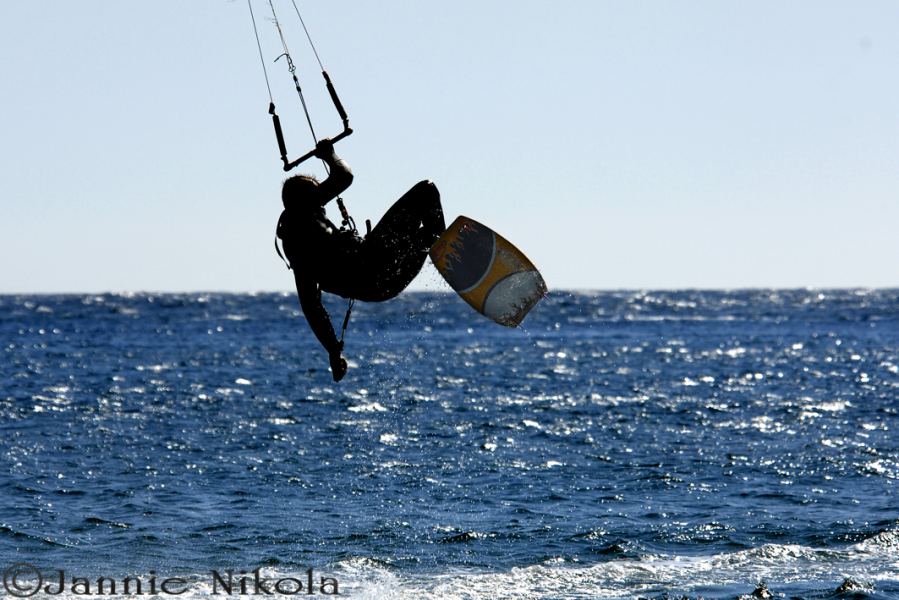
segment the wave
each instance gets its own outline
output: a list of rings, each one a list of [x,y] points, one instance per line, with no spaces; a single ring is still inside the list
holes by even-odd
[[[378,559],[361,557],[345,559],[327,568],[268,566],[258,571],[263,586],[272,587],[280,580],[285,592],[274,597],[294,595],[299,588],[306,594],[311,581],[316,597],[325,597],[337,590],[340,597],[367,600],[565,600],[636,598],[801,598],[899,598],[899,563],[896,559],[897,532],[887,531],[842,550],[818,549],[792,544],[769,544],[741,551],[704,556],[644,555],[634,559],[618,558],[588,566],[557,557],[538,564],[501,571],[454,569],[442,572],[410,573]],[[190,576],[174,575],[181,583],[174,584],[181,598],[193,599],[222,597],[222,582],[228,580],[227,572],[221,571],[216,582],[211,571]],[[255,575],[253,568],[231,570],[235,591],[244,580],[244,593],[253,594]],[[70,587],[56,597],[67,599],[83,597],[84,589],[74,590]],[[151,571],[158,586],[166,576]],[[95,582],[99,575],[77,574]],[[138,578],[148,587],[151,575]]]
[[[893,530],[887,530],[879,533],[859,543],[852,546],[851,549],[855,552],[866,554],[874,554],[889,553],[896,557],[899,555],[899,531]]]
[[[818,549],[792,544],[767,544],[753,549],[707,556],[644,555],[636,559],[619,559],[586,566],[558,558],[540,564],[498,572],[455,571],[425,575],[407,575],[382,565],[358,559],[339,563],[335,571],[353,598],[387,600],[477,600],[592,599],[694,597],[712,598],[807,597],[842,597],[848,594],[874,594],[877,589],[899,594],[899,561],[895,560],[899,533],[885,532],[844,550]]]
[[[0,524],[0,542],[10,540],[16,543],[24,542],[29,543],[35,543],[41,546],[48,547],[69,548],[67,544],[46,537],[17,530],[5,524]]]

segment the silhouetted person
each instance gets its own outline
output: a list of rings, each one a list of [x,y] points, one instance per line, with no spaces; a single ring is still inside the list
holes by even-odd
[[[278,224],[277,235],[282,241],[286,256],[293,271],[300,303],[311,329],[328,353],[334,381],[339,381],[346,373],[347,365],[342,356],[343,343],[337,339],[331,320],[321,301],[322,291],[361,301],[378,302],[393,298],[408,286],[421,269],[431,247],[445,230],[445,222],[437,188],[429,181],[420,182],[398,200],[364,239],[351,231],[338,229],[326,216],[325,205],[349,187],[354,177],[345,162],[336,156],[332,143],[326,139],[317,144],[315,155],[327,163],[331,174],[322,182],[311,176],[301,175],[286,179],[282,188],[283,211]]]

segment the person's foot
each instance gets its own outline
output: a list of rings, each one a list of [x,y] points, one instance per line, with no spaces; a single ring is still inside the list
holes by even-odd
[[[329,358],[333,378],[335,382],[339,382],[345,375],[348,368],[346,360],[338,353],[334,353]]]

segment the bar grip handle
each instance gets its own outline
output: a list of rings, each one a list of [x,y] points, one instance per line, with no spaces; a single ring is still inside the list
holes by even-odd
[[[284,164],[284,171],[289,171],[291,170],[303,162],[314,156],[315,152],[315,148],[308,152],[297,159],[293,161],[288,161],[286,157],[282,157]],[[354,133],[351,128],[347,127],[341,133],[334,137],[330,138],[332,143],[335,143]]]
[[[278,145],[282,161],[287,162],[287,153],[286,146],[279,118],[275,111],[275,105],[270,102],[269,112],[272,116],[275,131]]]
[[[278,145],[281,156],[284,171],[289,171],[315,155],[315,148],[300,157],[292,161],[288,161],[287,154],[286,145],[279,118],[275,111],[275,106],[273,102],[269,105],[269,112],[272,116]],[[337,111],[343,122],[344,128],[342,132],[331,138],[331,142],[335,143],[352,134],[353,130],[349,125],[348,116],[339,98],[327,72],[323,70],[322,73],[325,80],[328,92]],[[297,88],[299,91],[299,85],[297,81]]]
[[[333,103],[339,115],[343,122],[345,129],[349,129],[348,116],[339,98],[327,72],[323,70],[322,74],[326,82],[326,86]]]

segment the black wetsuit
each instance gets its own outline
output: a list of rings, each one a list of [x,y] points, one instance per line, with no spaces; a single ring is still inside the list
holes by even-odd
[[[301,306],[313,332],[332,357],[341,350],[328,314],[321,303],[321,291],[356,300],[376,302],[393,298],[406,288],[422,268],[429,250],[446,228],[437,187],[429,181],[421,181],[399,199],[365,238],[360,238],[352,232],[338,229],[326,216],[324,206],[352,183],[352,174],[343,161],[332,154],[324,158],[330,167],[330,176],[299,198],[287,202],[278,225],[278,237],[282,240],[286,256],[293,271]]]

